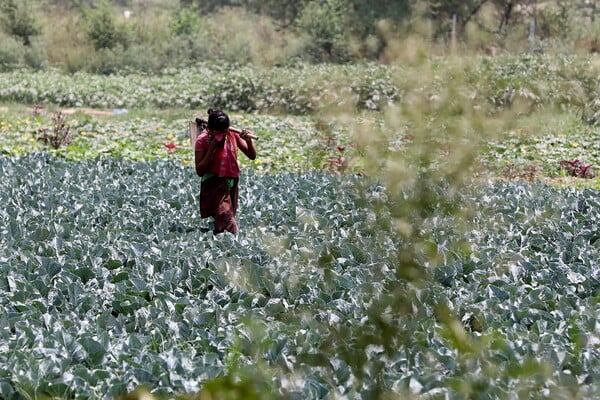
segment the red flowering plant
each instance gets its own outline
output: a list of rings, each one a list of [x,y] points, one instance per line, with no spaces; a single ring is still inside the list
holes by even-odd
[[[594,174],[593,173],[592,164],[584,163],[578,159],[572,160],[566,160],[560,161],[560,169],[568,175],[570,176],[584,178],[593,178]]]
[[[177,145],[171,142],[168,143],[163,143],[164,148],[168,151],[171,152],[181,148]]]
[[[345,146],[340,146],[336,146],[337,150],[337,155],[328,157],[327,162],[323,167],[325,169],[336,172],[345,172],[347,165],[347,161],[345,155],[344,157]]]

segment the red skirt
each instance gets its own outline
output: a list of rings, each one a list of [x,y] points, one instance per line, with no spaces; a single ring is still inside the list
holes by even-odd
[[[200,212],[201,218],[214,217],[214,233],[220,233],[226,231],[236,234],[239,230],[235,218],[238,205],[238,178],[232,178],[212,177],[202,181],[200,195]],[[233,179],[231,187],[229,182]]]

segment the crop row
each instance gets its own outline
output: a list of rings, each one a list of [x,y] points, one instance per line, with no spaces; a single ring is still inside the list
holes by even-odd
[[[69,129],[70,143],[52,153],[71,160],[105,157],[125,158],[131,160],[148,160],[160,158],[176,159],[188,166],[193,158],[187,123],[196,116],[205,113],[179,112],[187,117],[166,119],[153,116],[146,118],[136,117],[134,113],[121,116],[91,116],[80,113],[65,116],[65,124]],[[326,133],[320,132],[312,119],[304,116],[277,116],[231,113],[232,125],[252,130],[258,137],[259,158],[251,162],[244,157],[239,157],[243,168],[251,168],[260,173],[270,173],[284,171],[305,171],[314,168],[320,169],[330,167],[328,159],[348,160],[355,151],[350,144],[351,138],[344,126],[329,124]],[[45,129],[51,130],[54,125],[51,119],[53,113],[42,109],[36,117],[32,111],[15,115],[0,112],[0,154],[14,156],[49,150],[38,140],[40,130]],[[334,165],[338,169],[343,167]]]
[[[204,65],[193,69],[166,71],[160,75],[131,74],[107,76],[96,75],[80,72],[70,75],[57,70],[32,72],[24,71],[5,72],[0,75],[0,100],[29,104],[48,103],[71,107],[118,108],[186,108],[190,109],[223,108],[230,110],[263,111],[272,110],[296,114],[314,111],[318,105],[327,104],[354,108],[377,109],[394,100],[398,95],[396,87],[391,83],[391,70],[380,66],[326,66],[291,69],[277,68],[266,70],[248,67],[228,67]]]
[[[0,340],[0,390],[4,399],[42,396],[110,398],[145,383],[157,394],[192,392],[218,376],[246,371],[276,392],[299,398],[321,398],[336,393],[350,397],[373,395],[376,390],[456,397],[476,392],[488,398],[503,398],[516,391],[534,397],[565,394],[589,398],[597,392],[600,369],[596,323],[599,311],[596,296],[600,274],[596,261],[600,254],[598,191],[555,190],[547,186],[497,183],[480,191],[465,190],[463,200],[472,211],[466,234],[452,217],[427,219],[421,228],[444,261],[431,272],[435,279],[415,287],[402,280],[400,252],[406,242],[394,232],[390,211],[386,190],[364,178],[321,173],[257,175],[248,171],[241,180],[240,235],[212,236],[209,223],[198,218],[196,196],[199,184],[191,168],[174,161],[131,162],[106,159],[69,162],[43,154],[1,159],[0,220]],[[403,301],[389,296],[402,287]],[[448,322],[447,315],[455,316],[458,325]]]
[[[247,66],[215,65],[204,64],[191,69],[169,70],[159,75],[147,75],[138,73],[104,76],[82,73],[68,74],[54,70],[33,72],[20,70],[0,73],[0,101],[34,104],[50,103],[68,107],[121,108],[196,108],[219,107],[232,110],[303,114],[332,108],[344,110],[378,110],[402,97],[406,89],[415,85],[429,75],[423,66],[394,67],[370,64],[360,65],[302,65],[295,67],[255,68]],[[479,58],[476,63],[452,78],[465,83],[475,100],[501,107],[515,105],[577,107],[584,111],[585,117],[591,120],[598,110],[598,77],[591,59],[563,56],[524,55],[516,57]],[[447,60],[432,65],[432,80],[418,89],[427,96],[436,97],[448,87],[449,82],[439,79],[446,74],[438,74],[437,69],[448,67]]]

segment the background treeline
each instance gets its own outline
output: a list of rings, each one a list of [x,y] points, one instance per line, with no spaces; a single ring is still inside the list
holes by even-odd
[[[600,2],[593,0],[553,0],[545,1],[519,0],[394,0],[146,0],[103,0],[0,0],[0,65],[4,70],[24,66],[40,69],[56,65],[70,72],[82,70],[107,74],[125,70],[156,72],[168,67],[187,66],[206,61],[262,65],[294,65],[300,63],[347,63],[361,60],[393,63],[399,56],[411,51],[409,37],[417,35],[430,41],[431,50],[444,54],[451,50],[482,52],[560,51],[598,52],[600,48]]]

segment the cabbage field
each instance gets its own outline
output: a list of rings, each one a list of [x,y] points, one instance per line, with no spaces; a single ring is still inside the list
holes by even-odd
[[[132,162],[113,160],[93,160],[71,163],[44,154],[2,160],[2,188],[1,313],[2,340],[0,388],[4,398],[26,398],[38,396],[108,398],[145,383],[160,393],[197,391],[202,383],[235,368],[262,366],[255,372],[277,380],[272,387],[294,398],[321,398],[334,391],[350,396],[369,393],[369,380],[357,389],[351,361],[356,355],[332,354],[335,358],[319,358],[323,348],[344,347],[351,352],[368,321],[373,298],[385,297],[386,288],[404,285],[394,269],[401,245],[380,208],[386,198],[383,188],[354,177],[340,178],[319,172],[258,176],[249,172],[242,181],[241,235],[212,236],[197,216],[196,182],[190,169],[171,161]],[[540,396],[562,389],[592,396],[600,376],[597,291],[600,275],[597,261],[600,257],[600,201],[597,192],[553,189],[546,185],[493,184],[477,195],[472,228],[467,237],[472,251],[461,258],[446,254],[443,246],[458,240],[452,220],[430,220],[431,237],[448,261],[436,271],[436,284],[408,291],[414,296],[412,318],[399,322],[412,336],[400,338],[395,354],[385,355],[379,346],[369,346],[363,355],[367,374],[380,368],[386,389],[438,395],[460,392],[462,385],[472,382],[483,395],[502,398],[512,391],[527,389]],[[468,362],[436,321],[434,308],[441,300],[451,307],[471,334],[472,346],[486,349]],[[343,328],[357,335],[336,343]],[[470,203],[475,193],[464,196]]]
[[[26,73],[21,82],[0,89],[0,149],[0,395],[4,399],[82,399],[151,398],[294,399],[372,399],[395,398],[438,399],[594,398],[600,389],[600,265],[600,194],[596,177],[570,175],[561,161],[582,160],[593,171],[598,162],[599,127],[566,107],[563,116],[533,124],[535,112],[522,117],[525,122],[486,142],[458,187],[445,161],[423,162],[412,180],[385,174],[356,137],[356,131],[389,124],[381,158],[400,156],[412,139],[403,126],[392,125],[384,109],[403,95],[402,80],[377,69],[381,81],[358,79],[374,70],[355,67],[344,72],[364,83],[362,95],[341,106],[338,119],[303,109],[230,108],[234,125],[248,127],[258,135],[258,160],[241,162],[239,234],[213,235],[209,221],[198,218],[199,178],[195,175],[186,121],[206,105],[185,103],[164,107],[153,99],[172,95],[172,80],[154,84],[142,107],[111,101],[114,85],[128,86],[120,77],[94,77],[90,94],[75,83],[70,89],[77,102],[60,104],[56,95],[67,95],[68,79],[54,73]],[[38,140],[41,133],[64,133],[70,140],[55,150]],[[56,109],[64,112],[65,127],[53,125]],[[287,82],[286,101],[303,92]],[[256,72],[241,72],[238,79],[256,80]],[[11,73],[1,73],[0,83],[18,79]],[[505,74],[517,85],[513,64]],[[132,78],[130,94],[143,88]],[[536,76],[543,68],[525,68],[525,72]],[[481,89],[489,94],[502,91],[496,86]],[[103,103],[91,103],[93,92]],[[564,99],[549,100],[542,108]]]

